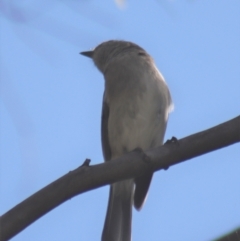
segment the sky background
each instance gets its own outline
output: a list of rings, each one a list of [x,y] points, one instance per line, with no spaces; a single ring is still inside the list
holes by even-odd
[[[91,158],[91,165],[103,162],[100,138],[100,126],[102,98],[104,83],[103,78],[90,59],[80,56],[78,52],[92,49],[101,42],[112,39],[133,41],[150,53],[167,81],[175,106],[168,123],[165,140],[174,136],[181,138],[209,128],[236,117],[240,112],[240,0],[188,0],[178,1],[156,0],[144,1],[128,0],[123,7],[118,5],[113,1],[41,0],[10,1],[0,0],[0,64],[1,88],[0,111],[1,115],[0,134],[0,214],[4,213],[29,196],[58,178],[81,165],[86,158]],[[146,204],[140,212],[133,211],[133,222],[132,241],[177,241],[209,241],[240,226],[240,145],[236,144],[199,157],[172,167],[167,170],[155,173]],[[56,208],[38,220],[12,239],[16,241],[69,240],[100,240],[108,198],[108,187],[103,187],[75,197]]]

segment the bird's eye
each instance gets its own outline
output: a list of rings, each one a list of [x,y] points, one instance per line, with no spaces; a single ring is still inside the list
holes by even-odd
[[[147,55],[143,52],[138,52],[138,55],[143,56]]]

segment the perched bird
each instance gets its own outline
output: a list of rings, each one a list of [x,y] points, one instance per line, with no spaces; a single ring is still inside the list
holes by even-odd
[[[101,130],[103,154],[105,161],[110,161],[124,154],[137,148],[141,148],[143,151],[157,146],[162,145],[169,113],[173,106],[169,90],[163,77],[159,71],[150,55],[143,49],[132,42],[111,40],[98,45],[93,51],[81,52],[82,55],[92,58],[96,66],[104,76],[105,82],[105,89],[103,97]],[[134,179],[126,180],[112,184],[110,188],[110,193],[106,217],[102,235],[102,241],[131,241],[131,235],[132,203],[138,211],[140,210],[145,200],[152,177],[152,173]]]

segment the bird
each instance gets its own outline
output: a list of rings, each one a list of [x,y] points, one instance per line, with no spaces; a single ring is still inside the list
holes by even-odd
[[[147,150],[162,145],[169,115],[173,108],[173,104],[169,89],[164,78],[156,66],[152,57],[142,48],[138,45],[132,42],[119,40],[109,40],[98,45],[97,47],[90,51],[81,52],[81,54],[92,59],[95,65],[103,75],[105,81],[105,87],[103,95],[101,126],[101,137],[104,160],[106,162],[110,161],[136,149]],[[153,174],[154,173],[147,173],[142,176],[118,182],[111,184],[108,204],[106,216],[102,234],[102,241],[131,241],[132,219],[132,205],[138,210],[141,209],[145,201]]]

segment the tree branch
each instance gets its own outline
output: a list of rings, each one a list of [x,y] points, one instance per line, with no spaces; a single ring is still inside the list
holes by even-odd
[[[172,143],[168,144],[143,152],[137,150],[129,153],[113,161],[88,167],[89,160],[85,161],[84,165],[70,172],[47,186],[31,196],[4,214],[0,219],[1,237],[1,241],[7,240],[14,236],[36,220],[51,210],[67,200],[79,194],[114,182],[135,177],[140,176],[147,172],[152,172],[162,169],[166,169],[171,166],[198,156],[227,146],[235,143],[240,142],[240,116],[212,128],[184,138]]]
[[[223,236],[217,239],[212,240],[215,241],[239,241],[240,239],[240,228],[238,228],[234,230],[227,234],[226,234]]]

